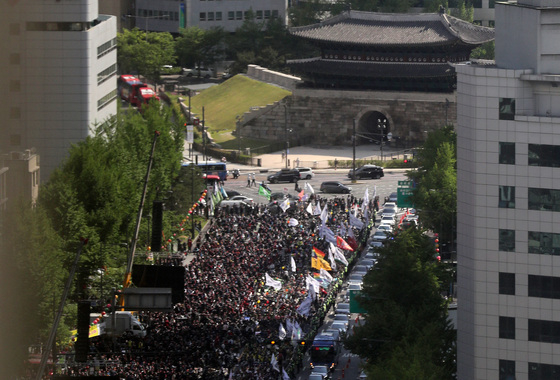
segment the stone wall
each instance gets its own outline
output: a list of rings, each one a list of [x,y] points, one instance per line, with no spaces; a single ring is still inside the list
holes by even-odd
[[[302,82],[300,78],[279,72],[274,71],[258,66],[259,65],[249,64],[247,71],[247,76],[253,79],[277,85],[291,91],[293,91],[298,83]]]
[[[287,134],[292,142],[300,144],[337,145],[352,145],[353,120],[356,119],[356,131],[359,136],[364,133],[370,134],[375,126],[371,125],[372,116],[376,118],[379,112],[388,122],[389,131],[406,147],[424,141],[427,132],[440,128],[446,124],[456,124],[456,93],[443,94],[360,91],[320,90],[301,89],[293,91],[293,95],[284,102],[268,108],[267,112],[243,125],[241,129],[242,136],[285,141]]]

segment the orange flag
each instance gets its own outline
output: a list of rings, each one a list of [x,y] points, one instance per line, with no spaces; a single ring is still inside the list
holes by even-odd
[[[336,236],[337,240],[337,247],[338,247],[345,250],[354,251],[350,245],[343,239],[339,236]]]

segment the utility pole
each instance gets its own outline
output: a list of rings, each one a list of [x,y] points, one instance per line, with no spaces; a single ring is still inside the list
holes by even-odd
[[[354,117],[353,122],[353,132],[352,136],[353,150],[353,154],[352,173],[352,182],[355,183],[356,181],[355,173],[356,167],[355,168],[356,154],[356,120]]]

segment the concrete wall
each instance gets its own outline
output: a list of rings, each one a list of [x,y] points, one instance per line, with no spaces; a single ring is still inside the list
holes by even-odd
[[[353,119],[356,119],[358,134],[368,132],[367,119],[374,112],[380,112],[388,121],[388,132],[401,139],[402,144],[410,145],[425,139],[426,132],[438,129],[445,125],[446,121],[450,124],[456,124],[455,94],[409,93],[391,92],[306,90],[294,90],[292,97],[286,98],[286,102],[270,106],[259,117],[249,121],[241,128],[242,136],[285,141],[287,128],[290,141],[294,141],[324,145],[352,145]]]
[[[253,65],[248,65],[247,76],[253,79],[273,84],[287,89],[291,91],[295,90],[296,84],[301,82],[301,78],[274,71],[252,64]]]

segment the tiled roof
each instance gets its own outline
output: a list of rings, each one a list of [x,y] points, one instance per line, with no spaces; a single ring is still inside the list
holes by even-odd
[[[441,77],[448,77],[455,74],[455,69],[451,64],[445,63],[418,63],[374,62],[339,60],[326,60],[319,58],[312,58],[310,59],[292,60],[287,62],[288,66],[298,73],[311,73],[319,75],[358,77],[367,78],[418,78]]]
[[[494,39],[494,29],[475,25],[446,14],[433,13],[429,14],[396,14],[354,11],[349,11],[319,23],[302,27],[290,28],[290,33],[299,37],[315,41],[349,44],[380,46],[407,45],[442,45],[459,42],[470,45],[479,45]]]

